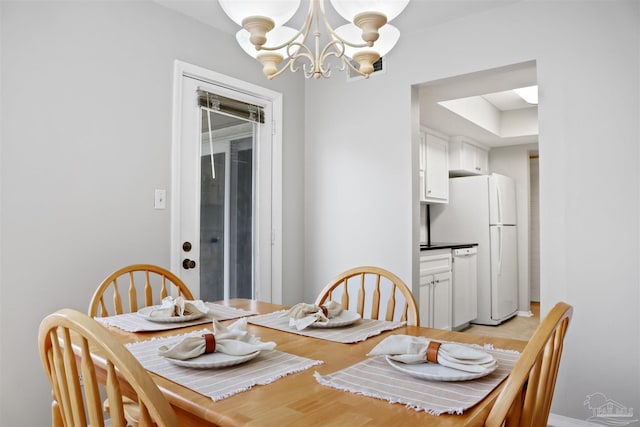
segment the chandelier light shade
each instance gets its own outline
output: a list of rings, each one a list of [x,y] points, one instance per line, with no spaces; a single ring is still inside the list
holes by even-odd
[[[409,0],[394,0],[396,1],[382,0],[330,0],[330,3],[339,14],[348,21],[353,22],[355,16],[365,11],[375,11],[382,14],[390,21],[397,17],[405,8],[409,2]]]
[[[266,0],[228,0],[219,2],[224,11],[233,21],[242,26],[243,19],[249,16],[261,16],[268,17],[278,26],[282,25],[292,18],[295,13],[300,6],[301,0],[276,0],[272,1]]]
[[[288,69],[293,72],[299,71],[301,62],[305,77],[310,78],[330,77],[331,71],[330,59],[336,59],[340,70],[345,70],[347,66],[358,74],[368,77],[373,71],[373,63],[390,51],[399,40],[400,31],[387,23],[398,16],[408,4],[410,0],[329,0],[337,13],[350,22],[334,30],[325,15],[324,0],[309,0],[309,7],[304,23],[299,30],[284,26],[293,16],[300,6],[301,0],[218,0],[227,16],[243,28],[236,35],[236,39],[244,51],[263,65],[263,72],[270,80]]]

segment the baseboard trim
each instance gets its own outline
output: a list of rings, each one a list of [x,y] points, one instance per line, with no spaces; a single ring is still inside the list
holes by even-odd
[[[533,317],[533,315],[532,311],[528,310],[530,311],[519,311],[517,312],[517,316],[526,317]]]
[[[547,424],[548,427],[576,427],[589,426],[593,427],[595,425],[592,423],[590,423],[584,420],[580,420],[559,415],[551,413],[549,416]]]

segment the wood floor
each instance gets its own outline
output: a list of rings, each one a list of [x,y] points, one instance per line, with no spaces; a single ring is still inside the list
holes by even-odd
[[[497,326],[493,326],[477,325],[473,324],[468,328],[463,331],[481,335],[504,337],[523,340],[529,340],[540,322],[540,308],[538,302],[531,302],[532,317],[517,316]]]

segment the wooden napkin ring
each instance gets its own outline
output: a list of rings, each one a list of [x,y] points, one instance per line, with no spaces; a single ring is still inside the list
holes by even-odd
[[[320,307],[323,313],[327,318],[328,316],[328,308],[325,306],[324,305],[320,306]]]
[[[205,338],[205,353],[211,353],[215,352],[216,344],[215,338],[214,334],[203,334],[202,337]]]
[[[426,358],[428,362],[437,363],[438,358],[437,357],[439,348],[441,344],[440,342],[432,341],[431,340],[428,346],[426,354]]]

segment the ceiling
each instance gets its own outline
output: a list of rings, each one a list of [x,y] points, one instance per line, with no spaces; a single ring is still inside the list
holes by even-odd
[[[537,85],[537,77],[535,60],[523,63],[425,83],[419,85],[420,107],[420,118],[421,124],[451,136],[463,135],[488,147],[498,147],[534,143],[538,143],[538,107],[527,103],[511,89]],[[441,102],[479,96],[492,110],[494,122],[492,126],[482,127],[443,106]]]
[[[533,108],[511,92],[513,88],[537,85],[535,61],[495,70],[490,70],[433,82],[426,82],[420,86],[421,123],[449,135],[464,135],[489,147],[504,146],[537,142],[537,107],[535,107],[535,134],[516,136],[505,136],[497,135],[479,126],[438,104],[441,101],[474,96],[480,96],[502,113],[501,118],[505,127],[509,127],[508,121],[513,117],[520,117],[525,110]],[[467,16],[515,3],[521,0],[412,0],[402,14],[393,21],[394,25],[400,29],[403,36]],[[229,34],[235,34],[240,28],[226,16],[217,0],[152,0],[156,3]],[[306,1],[302,0],[301,6],[287,25],[298,28],[302,25],[307,11]],[[326,1],[325,8],[328,19],[339,27],[344,21]],[[513,112],[522,109],[518,114]]]
[[[412,0],[401,14],[392,23],[401,30],[402,34],[407,34],[437,25],[466,16],[483,12],[490,9],[515,3],[521,0]],[[153,0],[154,2],[202,22],[229,34],[235,34],[240,28],[225,15],[217,0]],[[298,28],[302,25],[308,9],[307,6],[308,0],[302,0],[300,8],[287,25]],[[329,22],[346,23],[334,10],[330,5],[329,1],[325,1],[325,9]]]

